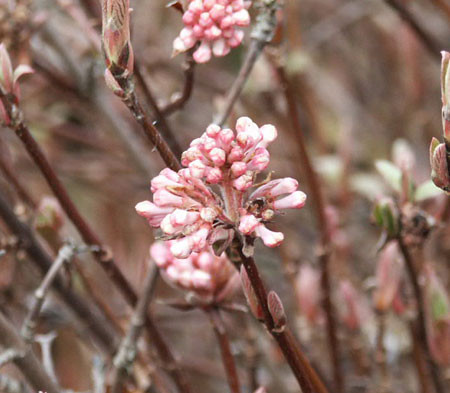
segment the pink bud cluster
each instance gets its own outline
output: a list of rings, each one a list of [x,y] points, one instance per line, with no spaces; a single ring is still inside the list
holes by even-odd
[[[226,56],[231,49],[240,45],[244,36],[244,32],[236,27],[241,27],[248,26],[250,22],[250,17],[247,10],[252,2],[241,0],[190,0],[187,9],[183,15],[183,21],[185,26],[173,43],[174,55],[183,52],[193,47],[199,41],[200,45],[193,55],[194,59],[197,63],[204,63],[209,61],[212,54],[218,57]]]
[[[175,239],[171,244],[171,250],[176,258],[186,258],[193,252],[201,252],[207,244],[212,244],[219,240],[232,237],[233,230],[247,236],[260,237],[266,246],[276,247],[284,240],[283,233],[270,231],[265,225],[282,209],[301,208],[305,205],[306,195],[298,189],[298,182],[294,179],[288,178],[266,181],[259,185],[255,184],[256,176],[269,165],[270,157],[266,147],[278,136],[274,125],[265,125],[259,128],[250,118],[242,117],[237,120],[235,131],[212,124],[201,137],[192,141],[190,147],[182,154],[182,163],[185,167],[177,173],[167,168],[151,181],[151,190],[154,194],[153,202],[147,201],[136,204],[137,213],[146,218],[151,226],[160,227],[167,239]]]
[[[163,275],[168,282],[184,290],[190,291],[196,294],[203,299],[208,298],[218,301],[222,301],[231,297],[240,286],[239,277],[237,272],[224,253],[220,256],[216,256],[209,247],[199,253],[192,253],[188,258],[182,259],[178,259],[174,257],[170,250],[171,241],[165,242],[160,241],[153,244],[150,249],[150,255],[160,269]]]

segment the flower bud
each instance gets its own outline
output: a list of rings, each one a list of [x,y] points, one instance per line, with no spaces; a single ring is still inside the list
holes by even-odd
[[[285,329],[287,319],[282,302],[278,295],[274,291],[270,291],[267,298],[268,308],[274,322],[276,332],[281,332]]]
[[[450,193],[450,169],[448,166],[447,151],[445,143],[441,143],[434,137],[431,142],[430,149],[430,162],[432,170],[431,176],[432,180],[436,186]]]
[[[129,4],[129,0],[102,0],[102,39],[103,47],[107,68],[110,69],[114,76],[128,76],[132,74],[134,57],[130,39],[129,14],[130,13]]]

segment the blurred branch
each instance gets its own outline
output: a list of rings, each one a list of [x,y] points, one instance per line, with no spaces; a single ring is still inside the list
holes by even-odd
[[[51,266],[51,267],[34,293],[34,301],[25,319],[21,330],[21,334],[25,341],[29,343],[33,342],[34,335],[37,321],[45,299],[50,289],[60,270],[65,264],[70,262],[75,254],[83,250],[82,249],[72,244],[65,244],[59,251],[57,257]]]
[[[131,318],[131,322],[126,334],[121,343],[113,361],[113,366],[111,388],[111,393],[120,393],[123,389],[122,385],[128,371],[134,362],[137,354],[137,343],[145,323],[145,317],[149,305],[154,294],[156,281],[158,276],[158,269],[155,264],[152,264],[151,271],[147,273],[144,283],[142,292],[136,305],[135,309]]]
[[[437,7],[444,13],[449,21],[450,21],[450,5],[445,1],[447,0],[431,0],[435,5]]]
[[[219,310],[214,308],[210,308],[205,310],[209,317],[212,326],[218,341],[221,352],[222,360],[226,373],[228,382],[230,389],[231,393],[240,393],[241,389],[238,375],[234,358],[231,349],[230,341]]]
[[[78,295],[65,285],[60,277],[56,277],[54,283],[54,287],[64,301],[87,327],[92,334],[107,352],[112,353],[116,339],[116,332],[90,303]],[[0,216],[15,236],[19,239],[21,247],[29,256],[37,266],[43,275],[51,268],[53,262],[51,258],[41,246],[28,226],[20,221],[0,193]]]
[[[25,389],[22,383],[11,377],[7,375],[0,374],[0,391],[6,393],[21,393],[25,392]]]
[[[243,64],[225,99],[224,108],[214,121],[222,127],[230,114],[235,103],[239,97],[248,78],[256,62],[266,45],[272,40],[276,25],[276,11],[278,8],[277,0],[261,0],[257,5],[260,9],[256,22],[251,34],[251,43]]]
[[[93,255],[99,264],[109,276],[130,306],[135,306],[138,299],[136,293],[115,262],[111,252],[101,242],[97,235],[82,216],[69,196],[67,190],[58,178],[40,147],[31,134],[23,119],[23,115],[19,108],[7,97],[3,95],[0,97],[6,111],[12,120],[9,127],[14,130],[29,154],[46,179],[49,186],[53,191],[61,206],[78,231],[86,244],[93,246],[98,246],[99,251],[93,251]],[[176,364],[175,358],[166,342],[160,333],[151,317],[147,313],[146,324],[150,336],[154,341],[160,357],[175,380],[180,390],[185,393],[190,392],[186,380],[180,369]],[[150,125],[141,108],[134,93],[131,93],[130,109],[143,125],[143,127],[149,127],[148,132],[157,139],[169,154],[170,158],[174,156],[155,128]],[[179,165],[179,161],[171,163]]]
[[[181,95],[172,102],[167,104],[165,107],[161,108],[162,113],[167,116],[172,114],[177,111],[183,108],[191,96],[194,84],[194,78],[195,62],[193,59],[193,51],[189,50],[186,54],[184,64],[183,62],[184,76],[185,79],[183,89]]]
[[[289,118],[294,135],[298,147],[302,168],[305,171],[305,175],[314,209],[316,219],[320,234],[319,255],[319,262],[322,272],[321,284],[323,295],[322,301],[327,323],[328,344],[332,362],[335,386],[337,392],[344,392],[344,377],[340,361],[340,353],[335,316],[335,312],[331,297],[330,267],[331,243],[325,210],[326,206],[325,201],[318,176],[315,171],[307,148],[304,133],[300,123],[295,94],[293,92],[285,70],[277,54],[272,53],[269,58],[277,74],[285,99],[287,105]]]
[[[421,286],[420,287],[418,276],[413,258],[408,249],[404,241],[402,233],[397,237],[397,241],[405,262],[406,269],[412,286],[417,308],[417,317],[416,321],[417,327],[417,333],[424,351],[425,357],[433,384],[436,393],[444,393],[445,391],[444,386],[443,388],[439,367],[434,361],[432,357],[428,341],[427,326],[426,327],[424,297]]]
[[[402,20],[404,20],[415,33],[429,53],[434,58],[440,62],[441,61],[441,57],[440,53],[441,49],[441,45],[430,34],[424,30],[418,22],[413,14],[401,3],[397,0],[383,0],[389,6],[399,15]]]
[[[151,108],[154,113],[155,120],[155,124],[159,124],[163,132],[164,138],[174,153],[177,157],[181,157],[183,151],[175,137],[175,135],[173,131],[170,127],[166,119],[162,109],[160,109],[147,83],[146,82],[141,70],[140,64],[135,62],[134,70],[134,74],[137,81],[142,90],[147,103]]]
[[[35,340],[40,346],[41,351],[42,365],[46,372],[55,383],[58,383],[55,370],[54,365],[52,354],[52,345],[57,335],[53,330],[47,334],[36,335]]]
[[[24,348],[28,347],[18,334],[16,328],[7,320],[2,312],[0,312],[0,341],[3,347],[19,349],[24,351],[24,356],[13,358],[13,362],[23,375],[35,391],[44,391],[48,393],[59,393],[59,388],[52,380],[42,367],[39,360],[36,357],[31,351]]]
[[[6,159],[7,153],[3,150],[8,147],[4,146],[2,141],[0,138],[0,170],[4,175],[8,182],[12,185],[20,199],[21,199],[32,209],[36,208],[36,204],[31,196],[23,186],[20,180],[17,176],[10,164]]]

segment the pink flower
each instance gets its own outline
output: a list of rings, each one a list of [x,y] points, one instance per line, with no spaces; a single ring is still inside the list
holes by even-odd
[[[244,33],[237,27],[244,27],[250,25],[250,17],[247,10],[250,5],[250,1],[238,0],[188,0],[188,5],[182,19],[185,26],[181,31],[178,37],[174,40],[173,47],[174,55],[185,51],[195,46],[198,41],[200,45],[194,53],[194,60],[198,63],[204,63],[209,61],[212,55],[219,57],[227,55],[232,48],[239,46],[243,39]]]
[[[154,194],[153,202],[146,201],[136,204],[136,211],[155,227],[160,227],[166,240],[172,240],[171,250],[176,258],[186,258],[193,252],[201,252],[205,246],[223,238],[230,238],[229,233],[234,230],[246,236],[259,237],[267,247],[276,247],[285,239],[282,233],[269,230],[266,225],[278,213],[284,209],[298,209],[304,206],[307,196],[298,190],[298,182],[291,178],[278,179],[264,182],[255,188],[256,176],[269,165],[270,156],[267,147],[278,136],[274,125],[265,125],[259,128],[249,117],[240,117],[236,124],[236,133],[229,129],[223,129],[217,125],[209,125],[204,134],[191,142],[190,146],[182,155],[183,168],[177,173],[169,169],[165,169],[151,181],[151,190]]]
[[[211,248],[205,248],[199,253],[194,252],[184,259],[176,259],[171,251],[174,241],[165,242],[159,241],[153,244],[150,249],[150,254],[155,263],[161,270],[163,277],[170,283],[181,289],[195,293],[200,298],[209,300],[222,301],[227,299],[233,295],[240,286],[239,277],[238,273],[224,253],[220,256],[215,256]]]

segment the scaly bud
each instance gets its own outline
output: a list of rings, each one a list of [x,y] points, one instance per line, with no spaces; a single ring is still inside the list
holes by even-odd
[[[4,44],[0,44],[0,88],[4,94],[12,92],[13,88],[13,70],[10,58],[8,53]]]
[[[431,142],[430,149],[430,162],[432,170],[431,176],[433,181],[435,185],[445,191],[450,192],[450,168],[448,167],[447,152],[446,146],[444,143],[440,143],[436,138],[433,138]]]
[[[268,307],[270,313],[274,322],[276,332],[282,332],[285,328],[287,319],[282,302],[278,295],[274,291],[270,291],[267,297]]]
[[[133,52],[130,40],[129,13],[130,13],[129,4],[129,0],[102,0],[102,41],[106,64],[108,68],[114,76],[128,76],[132,74],[133,70]]]

